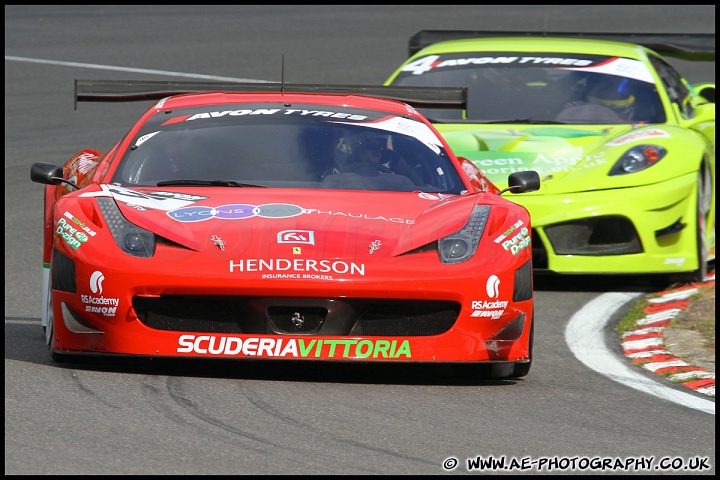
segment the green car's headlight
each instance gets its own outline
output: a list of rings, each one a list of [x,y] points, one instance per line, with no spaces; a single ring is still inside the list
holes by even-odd
[[[631,148],[624,153],[618,160],[609,172],[609,176],[621,175],[633,173],[646,169],[660,161],[667,153],[666,149],[662,147],[653,145],[639,145]]]
[[[113,199],[109,198],[98,198],[97,201],[101,212],[117,244],[124,252],[137,257],[149,258],[153,256],[155,249],[155,239],[154,234],[131,223],[123,216]]]
[[[443,238],[438,241],[438,248],[441,261],[446,264],[452,264],[464,262],[473,256],[479,243],[488,219],[490,211],[490,206],[477,206],[476,204],[467,222],[462,229],[454,233]]]

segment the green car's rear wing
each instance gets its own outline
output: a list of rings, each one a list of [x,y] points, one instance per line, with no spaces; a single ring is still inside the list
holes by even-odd
[[[715,33],[709,33],[604,33],[562,32],[554,32],[482,31],[460,30],[420,30],[409,39],[409,57],[428,45],[442,41],[477,38],[526,37],[553,37],[603,40],[630,43],[644,46],[662,55],[692,61],[715,61]]]
[[[467,104],[467,87],[417,87],[365,85],[299,84],[276,82],[239,83],[219,82],[170,81],[98,80],[81,80],[75,79],[75,109],[78,102],[120,102],[158,100],[175,95],[206,92],[254,92],[349,94],[355,94],[390,99],[404,102],[418,108],[465,109]]]

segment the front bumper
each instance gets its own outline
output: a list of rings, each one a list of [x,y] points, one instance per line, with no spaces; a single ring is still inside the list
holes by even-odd
[[[596,274],[664,274],[690,271],[697,268],[696,209],[697,188],[695,175],[688,175],[669,182],[654,185],[615,190],[553,195],[530,195],[518,196],[516,201],[528,209],[533,220],[533,267],[538,271],[546,270],[558,273]],[[707,227],[714,230],[714,224]]]
[[[224,278],[190,279],[181,272],[153,273],[153,268],[132,274],[104,269],[103,295],[52,290],[55,339],[51,347],[55,353],[76,354],[87,353],[171,357],[255,358],[329,360],[447,362],[524,362],[530,359],[530,334],[533,304],[531,263],[527,261],[524,265],[504,271],[495,270],[500,284],[496,299],[487,299],[485,278],[467,268],[467,275],[451,279],[414,279],[395,271],[395,279],[384,282],[360,281],[302,283],[295,280]],[[97,267],[78,264],[76,284],[82,287]]]

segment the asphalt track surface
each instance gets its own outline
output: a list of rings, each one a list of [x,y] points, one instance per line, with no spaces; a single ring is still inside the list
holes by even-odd
[[[493,473],[715,474],[714,401],[633,366],[624,356],[613,327],[634,301],[655,288],[642,279],[536,279],[536,341],[533,367],[528,376],[518,381],[484,381],[444,368],[422,370],[401,366],[324,366],[310,369],[303,365],[258,362],[247,365],[215,362],[147,363],[126,362],[60,366],[49,361],[39,323],[42,187],[29,182],[29,167],[33,161],[62,162],[83,147],[108,149],[148,104],[85,105],[72,109],[73,79],[165,79],[220,78],[279,81],[283,59],[285,81],[308,83],[381,83],[406,56],[408,38],[419,29],[577,30],[581,31],[714,32],[715,6],[334,6],[247,6],[5,6],[5,276],[5,474],[398,474],[489,473],[470,459],[520,460],[513,469],[494,469]],[[691,81],[714,80],[714,66],[676,62]],[[655,394],[637,387],[647,383]]]

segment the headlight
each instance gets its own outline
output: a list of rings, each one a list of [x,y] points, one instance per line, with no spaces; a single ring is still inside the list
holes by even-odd
[[[645,169],[653,165],[662,159],[668,151],[662,147],[651,145],[638,145],[628,150],[622,155],[609,172],[610,176],[634,173]]]
[[[439,240],[438,247],[441,261],[446,264],[452,264],[464,262],[473,256],[485,228],[490,211],[490,206],[475,206],[465,226],[460,230]]]
[[[155,249],[155,241],[154,234],[131,223],[123,216],[113,199],[109,198],[96,198],[101,212],[118,246],[125,252],[134,256],[148,258],[153,256]]]

